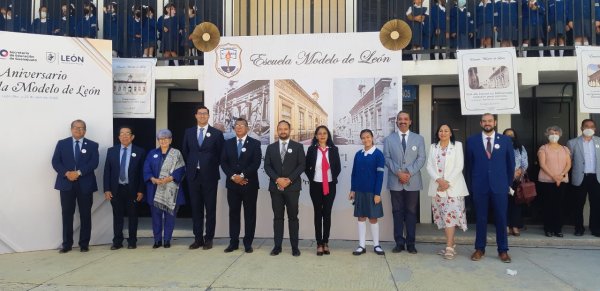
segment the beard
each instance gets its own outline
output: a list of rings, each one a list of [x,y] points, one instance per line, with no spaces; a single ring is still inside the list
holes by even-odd
[[[288,139],[289,137],[289,135],[287,134],[280,134],[278,135],[279,139],[284,140]]]
[[[483,131],[487,133],[493,132],[494,130],[494,128],[490,126],[488,127],[489,126],[486,126],[482,127]]]

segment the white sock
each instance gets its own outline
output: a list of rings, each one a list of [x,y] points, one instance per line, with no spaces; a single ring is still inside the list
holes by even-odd
[[[173,60],[175,66],[179,66],[179,60]]]
[[[552,58],[553,57],[555,56],[555,51],[554,50],[550,50],[550,54]]]
[[[365,248],[366,242],[366,222],[364,221],[358,221],[359,242],[359,246]]]
[[[378,223],[374,223],[374,224],[371,223],[370,225],[371,233],[373,241],[374,246],[378,246],[379,244],[379,227]]]
[[[560,52],[559,53],[559,54],[561,58],[564,54],[564,50],[562,49],[558,51]],[[558,45],[562,47],[566,46],[564,44],[562,44],[564,45]]]
[[[446,53],[441,53],[443,59],[444,59],[448,58],[446,57]],[[445,47],[441,48],[444,49],[445,49]]]
[[[576,46],[580,46],[583,44],[581,42],[577,41],[575,41],[574,44]]]
[[[143,54],[143,58],[147,58],[148,56],[149,55]]]
[[[169,66],[169,61],[168,60],[164,60],[163,63],[164,66]]]
[[[543,57],[544,55],[544,50],[539,50],[539,57]],[[538,43],[538,47],[541,47],[539,48],[543,47],[543,45],[541,42],[539,45]]]
[[[527,50],[523,50],[522,53],[523,57],[527,57]],[[528,44],[523,44],[522,46],[525,48],[529,47],[528,46]]]
[[[439,60],[439,53],[434,53],[435,60]],[[439,47],[438,46],[434,46],[434,49],[439,49]]]
[[[413,60],[417,60],[417,54],[413,54],[412,56]]]
[[[589,42],[588,41],[584,41],[583,45],[585,46],[589,46]]]

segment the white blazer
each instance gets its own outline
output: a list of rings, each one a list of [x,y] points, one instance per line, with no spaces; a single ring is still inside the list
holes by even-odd
[[[432,197],[438,195],[441,197],[453,197],[468,196],[468,189],[463,175],[464,159],[463,148],[461,142],[456,141],[454,145],[450,142],[446,154],[445,167],[443,170],[444,176],[440,172],[436,160],[437,155],[441,151],[441,147],[436,143],[431,145],[427,158],[426,169],[431,178],[429,182],[428,195]],[[442,178],[449,182],[450,187],[445,192],[437,192],[438,184],[435,180],[439,178]]]

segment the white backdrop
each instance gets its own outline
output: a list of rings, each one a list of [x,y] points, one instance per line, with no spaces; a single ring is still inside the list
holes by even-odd
[[[325,123],[338,139],[342,164],[332,216],[331,238],[342,239],[357,239],[356,220],[353,216],[353,207],[347,199],[350,187],[350,177],[354,155],[360,148],[359,131],[364,128],[377,129],[378,143],[396,128],[388,122],[390,118],[394,119],[401,105],[402,51],[389,51],[382,46],[379,40],[379,33],[355,33],[351,34],[324,34],[239,37],[222,37],[219,45],[214,51],[205,54],[205,105],[211,110],[211,123],[225,129],[226,137],[232,137],[231,121],[240,116],[248,118],[251,128],[258,129],[250,135],[263,141],[263,152],[268,144],[275,141],[277,123],[281,118],[292,122],[292,138],[306,144],[308,140],[305,135],[300,138],[302,132],[308,132],[311,139],[316,126]],[[256,237],[273,237],[271,200],[268,190],[268,179],[261,164],[260,187],[258,202]],[[313,209],[308,190],[308,178],[303,174],[303,190],[300,197],[300,238],[314,239]],[[226,178],[222,177],[218,193],[217,220],[217,236],[228,237],[228,207],[224,182]],[[393,241],[393,227],[390,196],[384,182],[382,197],[385,217],[381,220],[381,239]],[[358,122],[358,115],[363,116],[363,122]],[[369,113],[364,112],[366,107],[373,110]],[[302,128],[299,124],[302,119],[305,124]],[[269,130],[265,132],[260,130],[268,126]],[[305,122],[311,117],[315,121]],[[288,104],[292,112],[287,112]]]
[[[58,248],[62,242],[61,210],[59,192],[53,189],[56,175],[51,165],[51,159],[57,140],[70,136],[70,122],[76,119],[83,119],[88,124],[86,137],[100,143],[100,164],[98,169],[103,169],[107,146],[112,144],[112,86],[111,41],[57,37],[29,34],[0,32],[0,120],[3,142],[0,148],[0,186],[0,253],[5,253]],[[92,244],[109,243],[112,237],[112,218],[110,206],[96,191],[92,211]],[[78,239],[79,221],[77,211],[75,223],[75,243]],[[102,171],[96,170],[98,182],[101,190]]]

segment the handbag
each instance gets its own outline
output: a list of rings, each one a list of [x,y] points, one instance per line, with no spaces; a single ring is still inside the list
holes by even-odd
[[[521,181],[517,187],[515,197],[515,204],[530,204],[534,200],[537,195],[536,187],[535,182],[530,180],[527,174],[524,174]]]

